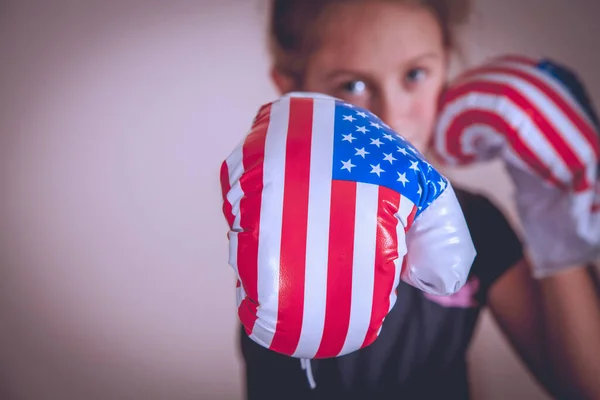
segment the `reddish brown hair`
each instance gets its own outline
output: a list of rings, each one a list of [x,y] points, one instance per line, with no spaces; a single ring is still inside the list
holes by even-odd
[[[271,0],[271,8],[269,28],[270,49],[272,54],[275,67],[285,74],[294,79],[297,83],[301,82],[307,59],[318,45],[318,25],[321,19],[332,6],[338,4],[364,0]],[[466,22],[471,10],[471,0],[384,0],[425,8],[431,11],[438,21],[442,30],[444,43],[447,49],[452,50],[456,49],[455,36],[455,28]]]

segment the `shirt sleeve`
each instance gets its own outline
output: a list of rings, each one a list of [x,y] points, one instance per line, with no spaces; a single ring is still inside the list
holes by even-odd
[[[523,258],[523,244],[503,213],[492,201],[481,195],[474,195],[469,202],[465,215],[477,253],[470,274],[478,277],[480,284],[480,300],[485,302],[488,290],[498,278]]]

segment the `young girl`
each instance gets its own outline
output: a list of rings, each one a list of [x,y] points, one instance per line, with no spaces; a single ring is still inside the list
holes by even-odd
[[[552,394],[567,398],[600,398],[600,309],[592,280],[585,266],[575,266],[562,273],[537,281],[533,280],[520,241],[501,212],[486,197],[456,189],[478,254],[472,267],[469,281],[459,293],[450,297],[436,298],[403,283],[399,285],[396,305],[386,319],[379,337],[373,344],[359,351],[338,358],[311,360],[309,364],[268,350],[251,341],[241,330],[241,347],[246,366],[247,399],[465,399],[469,397],[466,354],[482,307],[488,306],[509,341],[536,378]],[[423,152],[427,150],[435,121],[438,98],[446,82],[449,59],[455,47],[453,29],[469,15],[469,3],[463,0],[274,0],[270,30],[274,63],[272,77],[280,92],[302,91],[326,93],[371,110]]]

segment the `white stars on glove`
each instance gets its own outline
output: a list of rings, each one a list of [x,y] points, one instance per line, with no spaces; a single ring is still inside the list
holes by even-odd
[[[420,212],[446,188],[448,184],[444,178],[426,161],[419,151],[404,138],[393,131],[381,120],[367,111],[357,107],[352,110],[348,108],[339,108],[340,114],[336,115],[334,127],[335,133],[334,155],[336,167],[333,172],[333,178],[387,187],[400,193],[411,200],[418,208]]]
[[[356,151],[355,155],[357,156],[361,156],[364,160],[367,154],[371,154],[367,151],[366,151],[364,147],[360,149],[355,149]]]
[[[376,164],[378,165],[371,165],[372,171],[371,169],[371,173],[375,173],[378,177],[382,176],[380,175],[382,172],[386,172],[382,169],[381,170],[380,164]]]
[[[351,143],[352,143],[352,140],[356,140],[356,138],[351,135],[353,134],[349,134],[345,135],[342,135],[343,137],[342,141],[347,141]]]
[[[356,165],[353,165],[351,161],[353,160],[349,160],[347,161],[342,161],[343,166],[342,167],[341,169],[344,170],[344,169],[349,171],[350,172],[353,167],[356,167]]]
[[[437,183],[440,185],[440,190],[442,191],[446,189],[446,183],[443,179],[439,179],[441,180]]]
[[[379,147],[384,144],[377,138],[375,139],[371,139],[371,143],[370,144],[374,145],[378,147]]]
[[[394,158],[392,153],[386,154],[388,153],[383,153],[384,155],[384,160],[390,162],[388,163],[393,164],[393,160],[394,161],[398,160]]]
[[[406,183],[409,183],[409,181],[406,177],[406,173],[402,173],[398,172],[397,171],[398,177],[397,181],[402,183],[404,187],[405,185],[406,187]]]

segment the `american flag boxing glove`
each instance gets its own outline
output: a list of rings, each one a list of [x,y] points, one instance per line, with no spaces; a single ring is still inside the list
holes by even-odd
[[[341,356],[369,345],[378,337],[384,319],[396,302],[396,289],[401,279],[429,293],[440,295],[451,295],[464,285],[476,253],[465,220],[450,183],[439,173],[406,141],[370,112],[325,95],[306,93],[292,93],[263,106],[256,116],[249,132],[222,164],[223,211],[229,225],[230,264],[236,272],[238,316],[250,338],[267,349],[298,358],[323,358]]]
[[[534,276],[541,278],[570,267],[593,261],[600,252],[600,188],[599,159],[600,149],[599,122],[585,89],[576,74],[568,68],[548,59],[538,60],[520,56],[507,55],[494,58],[486,63],[459,76],[442,97],[438,124],[434,138],[434,149],[443,162],[453,165],[464,165],[501,157],[516,187],[515,199],[534,266]]]

